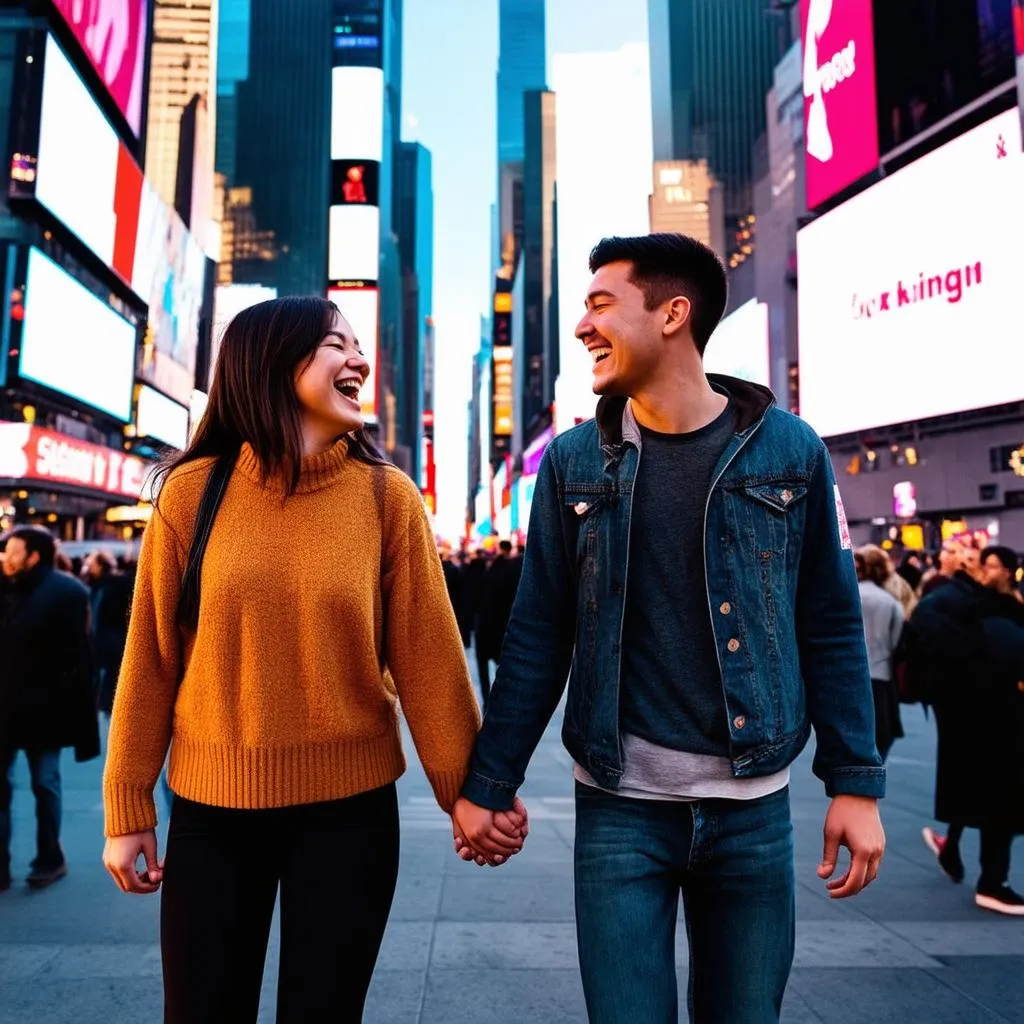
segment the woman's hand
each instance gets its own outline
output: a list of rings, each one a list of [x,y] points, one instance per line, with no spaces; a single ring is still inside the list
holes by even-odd
[[[155,829],[106,839],[103,857],[104,865],[122,891],[126,893],[151,894],[158,891],[163,878],[163,862],[157,858],[157,842]],[[137,863],[140,856],[144,857],[147,869],[140,875],[137,869]]]

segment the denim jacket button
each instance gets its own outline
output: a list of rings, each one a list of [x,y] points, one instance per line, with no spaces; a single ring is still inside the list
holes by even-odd
[[[720,607],[720,611],[722,615],[730,615],[732,608],[731,603],[727,601],[722,603]]]
[[[734,638],[729,640],[727,645],[728,651],[732,653],[736,653],[740,648],[740,642]]]
[[[734,727],[738,730],[744,729],[746,724],[746,720],[744,716],[737,716],[733,722]]]

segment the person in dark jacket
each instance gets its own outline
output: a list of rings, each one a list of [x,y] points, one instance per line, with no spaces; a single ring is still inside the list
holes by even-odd
[[[94,641],[95,689],[98,696],[100,710],[109,717],[111,713],[117,680],[126,642],[133,590],[133,577],[117,570],[117,562],[107,552],[99,550],[87,556],[83,568],[83,577],[90,591],[90,608]]]
[[[54,568],[55,542],[49,531],[38,527],[21,527],[11,531],[6,540],[3,570],[7,583],[0,622],[0,796],[0,890],[10,887],[11,775],[17,750],[25,750],[29,765],[37,814],[37,853],[27,882],[37,889],[51,884],[67,874],[67,865],[59,842],[62,798],[60,760],[62,748],[74,746],[77,760],[87,760],[99,755],[98,726],[91,674],[88,591],[81,582]]]
[[[959,850],[959,838],[965,826],[981,831],[981,874],[976,893],[977,906],[1001,913],[1024,917],[1024,898],[1009,887],[1008,880],[1013,836],[1024,833],[1024,767],[1019,754],[1024,737],[1024,607],[1013,597],[985,584],[982,568],[991,548],[969,563],[970,572],[958,571],[946,585],[922,601],[908,626],[907,667],[935,712],[938,734],[935,818],[951,825],[945,837],[926,827],[923,837],[948,876],[959,883],[965,873]]]
[[[484,579],[484,597],[477,631],[478,663],[483,659],[487,662],[486,670],[489,678],[489,663],[499,661],[505,636],[522,573],[522,563],[520,559],[513,557],[513,547],[510,541],[500,541],[498,554],[487,570]],[[485,710],[489,694],[484,695]]]
[[[488,559],[485,551],[479,549],[474,551],[468,562],[462,567],[462,587],[464,615],[467,621],[472,624],[472,630],[482,702],[485,708],[489,697],[491,685],[490,660],[483,634],[486,628],[488,591],[487,585]]]

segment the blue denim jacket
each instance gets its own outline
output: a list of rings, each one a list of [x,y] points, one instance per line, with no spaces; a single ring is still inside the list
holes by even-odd
[[[857,577],[826,446],[803,421],[778,409],[768,388],[709,374],[712,386],[729,391],[736,409],[736,431],[715,470],[705,516],[705,552],[709,615],[713,623],[729,725],[732,768],[738,778],[778,773],[800,754],[814,726],[818,743],[813,767],[829,793],[883,797],[886,773],[875,747],[873,703]],[[557,437],[547,448],[537,479],[523,572],[487,711],[463,794],[479,805],[497,810],[510,808],[532,756],[569,680],[569,691],[562,734],[567,751],[604,788],[616,790],[623,773],[619,723],[619,693],[633,486],[641,454],[641,435],[628,403],[622,398],[601,400],[595,419]]]

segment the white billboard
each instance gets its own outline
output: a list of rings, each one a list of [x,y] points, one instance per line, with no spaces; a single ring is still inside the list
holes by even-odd
[[[379,272],[380,236],[380,211],[378,207],[357,205],[340,205],[331,207],[329,213],[329,233],[328,276],[330,281],[377,281]]]
[[[327,298],[335,303],[351,327],[370,368],[370,372],[360,392],[362,413],[366,423],[376,423],[378,418],[377,399],[377,387],[379,296],[377,288],[345,288],[329,290]]]
[[[710,338],[704,357],[704,372],[726,375],[770,387],[769,316],[768,304],[752,299],[723,319]]]
[[[187,446],[189,431],[189,409],[179,404],[152,388],[144,385],[139,388],[136,415],[136,432],[139,437],[150,438],[180,450]]]
[[[800,412],[821,435],[830,436],[1021,400],[1024,396],[1024,346],[1021,342],[1021,296],[1024,285],[1024,260],[1019,252],[1024,231],[1024,166],[1019,115],[1015,108],[968,132],[889,177],[810,224],[798,233],[800,380]]]
[[[381,161],[383,156],[384,74],[381,68],[348,66],[332,68],[331,127],[331,160],[360,160]]]
[[[29,251],[18,375],[99,409],[126,423],[131,420],[137,332],[136,326],[129,322],[40,251],[33,248]]]

